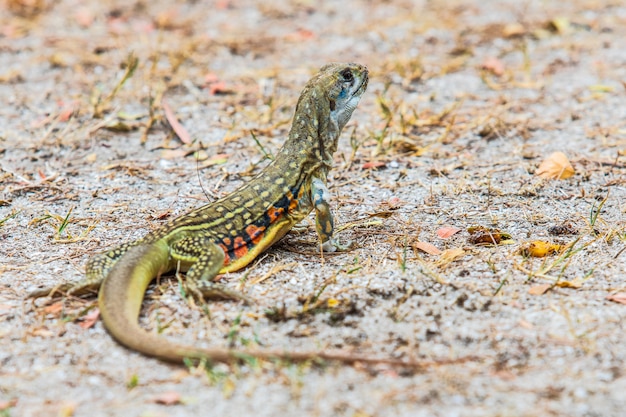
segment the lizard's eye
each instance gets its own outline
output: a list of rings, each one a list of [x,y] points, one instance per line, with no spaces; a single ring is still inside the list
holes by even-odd
[[[352,71],[348,68],[346,68],[340,73],[346,82],[351,82],[355,79],[354,78]]]

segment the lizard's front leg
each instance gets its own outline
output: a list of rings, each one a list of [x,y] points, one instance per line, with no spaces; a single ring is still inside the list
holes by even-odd
[[[350,248],[352,242],[348,242],[346,245],[342,245],[333,238],[334,228],[334,218],[329,205],[330,195],[328,189],[322,180],[318,178],[312,179],[311,189],[312,199],[316,215],[316,228],[321,244],[322,250],[328,252],[342,251]]]
[[[224,264],[224,253],[221,247],[207,239],[200,245],[196,239],[188,238],[177,242],[171,247],[170,254],[173,259],[184,260],[189,260],[194,259],[193,264],[187,272],[185,283],[185,288],[188,293],[198,300],[202,300],[210,298],[221,298],[242,300],[249,304],[252,300],[243,294],[213,282],[214,279]]]

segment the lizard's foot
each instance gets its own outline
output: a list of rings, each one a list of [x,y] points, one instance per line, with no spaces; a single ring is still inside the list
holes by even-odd
[[[308,233],[309,229],[309,226],[305,224],[299,224],[297,225],[292,227],[289,231],[289,233],[291,233],[299,235],[306,233]]]
[[[207,299],[225,299],[242,301],[247,304],[253,304],[254,300],[240,292],[230,289],[220,284],[217,284],[213,282],[203,280],[196,282],[187,280],[185,285],[186,291],[199,301],[203,301]]]
[[[341,244],[337,241],[331,238],[322,244],[322,250],[325,252],[340,252],[347,251],[353,248],[354,245],[352,241],[349,241],[345,244]]]

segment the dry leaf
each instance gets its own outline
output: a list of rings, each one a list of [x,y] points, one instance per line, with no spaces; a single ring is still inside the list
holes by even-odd
[[[521,327],[528,329],[533,329],[534,327],[531,323],[523,319],[520,319],[519,322],[518,322]]]
[[[76,402],[70,401],[69,402],[65,402],[59,411],[58,416],[61,417],[71,417],[75,415],[76,409],[78,404]]]
[[[495,75],[500,76],[504,74],[504,65],[502,61],[497,58],[493,57],[487,57],[483,62],[481,66],[482,69],[489,71]]]
[[[468,240],[471,244],[484,246],[487,245],[495,245],[503,243],[510,243],[512,238],[510,234],[502,232],[496,229],[489,229],[485,227],[481,226],[472,226],[467,229],[470,234],[470,236]]]
[[[526,30],[522,24],[518,23],[510,23],[506,25],[505,26],[502,31],[502,35],[506,38],[509,38],[521,36],[525,35],[526,31]]]
[[[46,328],[42,327],[32,330],[30,333],[31,335],[46,338],[54,336],[56,334]]]
[[[445,226],[437,230],[437,234],[439,238],[443,239],[447,239],[449,238],[460,231],[461,229],[454,227],[449,226]]]
[[[452,262],[460,258],[465,255],[465,251],[461,248],[451,248],[453,249],[448,249],[442,252],[439,258],[435,264],[439,267],[443,267]]]
[[[315,38],[315,33],[309,30],[304,29],[300,29],[295,32],[286,35],[284,39],[291,41],[297,41],[295,42],[309,40]]]
[[[156,220],[162,220],[167,218],[171,216],[173,212],[172,211],[171,209],[167,209],[164,211],[162,211],[158,213],[152,214],[151,217],[152,218]]]
[[[89,312],[86,316],[82,317],[81,321],[79,322],[79,326],[84,329],[88,329],[94,326],[98,319],[99,319],[100,313],[98,309],[93,309],[93,310]]]
[[[62,311],[63,307],[63,302],[59,301],[45,307],[43,310],[45,314],[56,314]]]
[[[198,166],[199,169],[206,168],[210,166],[222,164],[227,162],[228,160],[229,154],[217,154],[199,163]]]
[[[574,235],[578,234],[578,231],[576,227],[568,221],[566,221],[562,223],[563,224],[553,226],[548,229],[548,233],[552,235]]]
[[[548,29],[556,32],[562,35],[569,33],[572,29],[569,19],[562,17],[558,17],[548,22],[547,27]]]
[[[574,175],[575,172],[566,155],[561,152],[554,152],[546,159],[541,164],[535,174],[546,179],[566,179]]]
[[[440,249],[429,243],[425,242],[418,241],[413,244],[413,247],[431,255],[439,255],[442,253]]]
[[[74,16],[77,23],[83,28],[88,28],[93,24],[95,17],[92,11],[84,7],[80,7],[76,12]]]
[[[552,243],[544,241],[534,241],[529,243],[520,249],[519,253],[523,256],[528,257],[544,257],[550,254],[555,254],[559,253],[562,248],[562,245]]]
[[[372,161],[370,162],[365,163],[362,165],[362,169],[368,169],[384,167],[386,166],[386,163],[379,161]]]
[[[59,114],[58,120],[61,122],[66,122],[70,119],[74,112],[74,107],[70,105],[62,109],[60,113]]]
[[[177,149],[165,149],[161,150],[161,155],[160,155],[162,159],[171,160],[182,158],[189,154],[191,152],[187,149],[184,149],[181,148]]]
[[[209,95],[227,94],[233,93],[234,90],[230,87],[224,82],[222,81],[218,81],[220,82],[213,83],[208,86],[209,88]]]
[[[152,399],[158,404],[169,405],[175,405],[181,403],[181,396],[178,392],[170,391],[159,394]]]
[[[607,300],[615,302],[626,305],[626,293],[622,292],[623,293],[617,293],[609,295],[606,298]]]
[[[451,248],[453,249],[448,249],[444,251],[441,255],[440,260],[445,260],[451,262],[465,255],[465,251],[461,248]]]
[[[542,295],[546,293],[552,286],[551,284],[544,284],[535,286],[529,288],[528,292],[532,295]]]
[[[161,103],[165,113],[166,119],[174,132],[181,142],[189,145],[192,141],[190,136],[186,129],[179,122],[176,117],[171,108],[165,100],[162,100],[162,103]]]
[[[557,286],[563,288],[570,288],[577,289],[582,287],[582,283],[579,279],[574,281],[558,281],[556,285]]]
[[[389,199],[386,203],[390,209],[397,209],[404,205],[404,202],[399,198],[394,196],[394,197],[389,198]]]
[[[17,398],[12,398],[11,400],[5,401],[0,401],[0,411],[4,411],[10,409],[8,408],[14,407],[16,406],[18,401]]]
[[[340,303],[339,300],[338,300],[334,298],[329,298],[327,301],[327,305],[329,308],[333,308],[337,307]]]

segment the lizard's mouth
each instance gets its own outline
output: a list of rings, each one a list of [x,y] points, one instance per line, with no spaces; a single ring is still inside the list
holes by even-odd
[[[353,94],[353,96],[361,95],[364,91],[366,88],[368,84],[369,77],[367,72],[364,72],[364,76],[363,79],[358,87]]]

